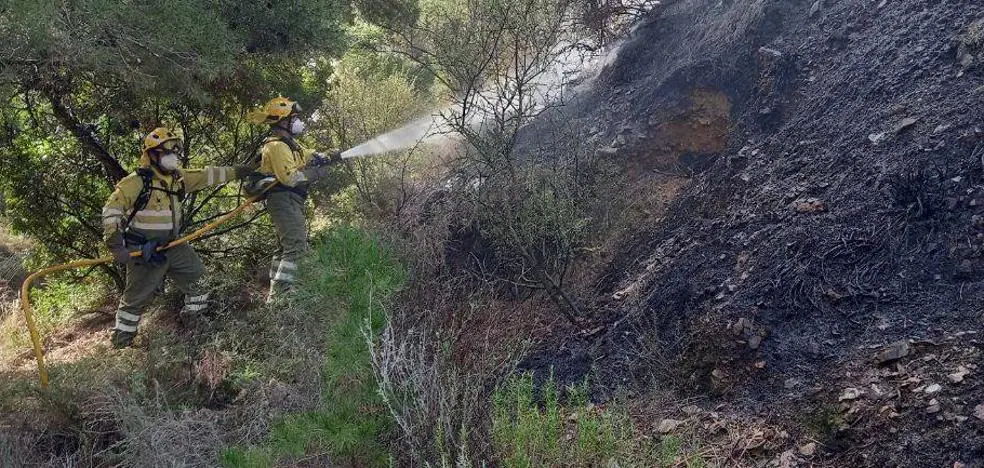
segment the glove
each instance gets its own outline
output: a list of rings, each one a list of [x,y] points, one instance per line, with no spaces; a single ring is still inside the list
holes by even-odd
[[[311,159],[308,164],[308,167],[322,167],[330,164],[330,160],[321,153],[314,153]]]
[[[326,155],[322,153],[314,153],[311,160],[308,165],[310,167],[323,167],[332,165],[342,161],[341,155],[341,151],[335,151]]]
[[[125,242],[122,233],[116,232],[106,240],[106,245],[113,257],[114,264],[123,265],[130,261],[130,252],[125,246]]]
[[[123,265],[129,262],[131,258],[129,250],[122,246],[120,246],[111,250],[112,255],[114,263],[118,265]]]
[[[250,175],[257,168],[253,166],[234,166],[235,174],[235,179],[243,179]]]
[[[141,246],[141,257],[149,266],[158,266],[162,264],[166,261],[165,253],[156,251],[158,247],[166,242],[155,240],[149,240]]]

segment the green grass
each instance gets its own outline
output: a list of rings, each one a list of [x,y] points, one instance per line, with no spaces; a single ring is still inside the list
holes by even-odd
[[[316,410],[286,416],[272,426],[268,441],[261,446],[228,448],[220,460],[226,467],[273,467],[278,461],[325,454],[338,462],[360,466],[386,466],[389,460],[388,448],[383,438],[390,427],[390,420],[377,391],[363,330],[368,327],[375,333],[384,326],[384,308],[389,297],[401,287],[405,279],[405,270],[376,239],[356,228],[333,228],[314,241],[313,259],[304,266],[302,286],[292,306],[312,316],[327,314],[337,315],[327,322],[327,347],[324,354],[323,400]],[[301,327],[311,324],[297,323]]]
[[[501,466],[512,468],[550,467],[641,466],[666,467],[682,466],[701,468],[707,464],[679,435],[665,435],[655,440],[645,436],[632,422],[626,407],[618,397],[602,407],[590,403],[587,384],[565,389],[563,399],[552,378],[536,390],[531,374],[525,374],[512,377],[497,389],[493,396],[492,427],[494,452]]]
[[[504,467],[573,466],[602,466],[633,452],[635,443],[633,427],[624,409],[617,404],[603,409],[589,403],[586,385],[567,388],[568,404],[561,405],[559,392],[551,378],[540,389],[542,404],[536,400],[532,376],[527,374],[513,377],[494,393],[492,419],[494,447]]]
[[[67,324],[80,312],[94,310],[106,300],[107,292],[105,285],[97,281],[77,281],[70,278],[60,278],[56,277],[43,286],[34,287],[31,294],[34,317],[40,334],[43,338]],[[31,347],[30,336],[19,308],[11,311],[0,325],[0,357],[6,359],[12,354],[26,350]]]

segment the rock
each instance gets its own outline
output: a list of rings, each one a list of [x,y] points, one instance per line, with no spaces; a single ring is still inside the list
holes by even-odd
[[[766,362],[764,361],[759,361],[754,364],[754,367],[757,369],[764,369],[766,366]]]
[[[886,346],[877,352],[875,360],[878,365],[884,365],[892,363],[911,354],[912,350],[908,340],[901,340]]]
[[[941,410],[941,406],[938,401],[939,400],[933,399],[932,399],[927,407],[925,411],[929,414],[933,414],[937,413]]]
[[[744,333],[746,329],[751,329],[751,323],[747,318],[742,317],[737,320],[731,327],[732,334],[736,336],[740,336]]]
[[[657,431],[662,434],[666,434],[671,432],[677,428],[682,422],[682,421],[671,419],[664,419],[660,421],[657,427]]]
[[[937,393],[943,388],[938,384],[931,384],[924,389],[925,394],[932,394]]]
[[[794,378],[790,378],[785,380],[784,384],[784,388],[788,390],[798,387],[801,383],[800,380]]]
[[[622,147],[626,145],[627,139],[624,134],[618,134],[614,139],[610,145],[612,147],[617,149]]]
[[[771,466],[776,466],[779,468],[792,468],[798,466],[796,462],[797,460],[793,450],[787,450],[779,455],[778,459],[773,461]]]
[[[810,213],[818,213],[826,211],[826,208],[824,202],[816,198],[806,198],[797,200],[792,204],[796,212],[805,214]]]
[[[950,382],[956,384],[963,383],[965,376],[971,372],[963,366],[959,366],[956,372],[949,374],[947,377]]]
[[[883,142],[884,142],[887,137],[886,131],[881,133],[873,134],[869,134],[868,139],[872,145],[877,146]]]
[[[698,406],[694,405],[687,405],[689,406],[684,406],[681,410],[683,413],[689,416],[692,416],[701,412],[701,410]]]
[[[934,129],[933,134],[939,134],[945,132],[951,128],[951,125],[944,124],[940,124]]]
[[[837,401],[852,401],[857,399],[861,397],[864,392],[856,388],[851,387],[845,389],[839,397]]]
[[[918,122],[918,118],[908,117],[899,122],[893,129],[892,132],[896,134],[900,133],[916,124]]]
[[[595,152],[599,156],[616,156],[620,151],[616,148],[611,146],[607,146],[599,149]]]
[[[798,448],[800,454],[804,456],[809,457],[814,455],[816,451],[816,443],[810,442]]]
[[[984,404],[980,404],[975,407],[974,411],[974,415],[977,419],[982,420],[984,420]]]
[[[714,369],[711,374],[713,378],[720,380],[725,379],[726,375],[722,370],[718,369]]]
[[[761,346],[762,341],[762,337],[759,335],[754,335],[748,339],[748,345],[751,349],[756,350]]]
[[[957,267],[958,273],[965,275],[969,275],[973,273],[974,269],[972,261],[968,259],[964,259]]]
[[[957,59],[964,70],[971,68],[979,63],[982,55],[982,48],[984,48],[984,41],[981,40],[984,35],[984,20],[980,19],[970,24],[966,30],[957,40]]]

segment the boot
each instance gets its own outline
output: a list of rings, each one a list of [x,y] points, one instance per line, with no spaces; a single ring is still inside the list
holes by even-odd
[[[137,333],[124,331],[118,329],[114,329],[111,339],[112,346],[116,349],[121,349],[133,346],[133,343]]]

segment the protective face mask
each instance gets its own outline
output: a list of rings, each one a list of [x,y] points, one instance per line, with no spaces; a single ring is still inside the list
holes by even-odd
[[[292,119],[290,126],[290,131],[292,135],[299,135],[303,133],[306,128],[306,124],[300,119]]]
[[[177,155],[173,153],[169,153],[164,155],[160,158],[160,166],[164,169],[169,171],[173,171],[179,169],[179,159]]]

